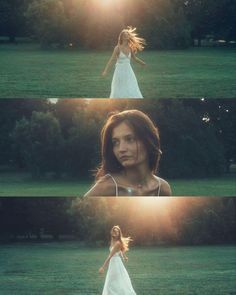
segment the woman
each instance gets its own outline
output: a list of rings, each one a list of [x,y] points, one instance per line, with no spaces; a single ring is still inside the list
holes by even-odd
[[[113,53],[104,70],[102,74],[104,76],[106,76],[108,71],[113,63],[116,61],[115,71],[112,80],[110,98],[143,98],[138,85],[137,80],[130,64],[131,58],[136,62],[144,66],[146,65],[145,62],[138,58],[136,56],[137,51],[142,51],[144,48],[145,40],[137,36],[135,32],[136,28],[127,27],[129,28],[122,30],[119,36],[117,45],[114,49]]]
[[[126,110],[112,115],[107,121],[101,132],[102,152],[102,161],[101,166],[97,173],[96,178],[97,181],[85,196],[166,196],[171,195],[171,190],[169,184],[161,178],[155,175],[158,168],[161,152],[159,134],[158,130],[148,116],[139,110]]]
[[[130,237],[124,238],[122,234],[121,230],[119,226],[114,226],[111,230],[111,236],[110,253],[103,265],[99,270],[100,274],[104,273],[105,268],[109,264],[105,282],[103,290],[102,295],[113,295],[111,294],[120,295],[136,295],[131,283],[128,273],[124,266],[122,262],[121,257],[126,261],[129,260],[125,254],[126,251],[128,251],[128,245],[131,240]]]

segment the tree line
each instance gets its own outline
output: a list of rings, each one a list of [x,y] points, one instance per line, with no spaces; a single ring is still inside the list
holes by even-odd
[[[138,101],[108,101],[71,99],[65,100],[59,100],[56,104],[46,100],[1,100],[0,121],[2,127],[0,133],[0,166],[2,170],[12,168],[21,171],[29,171],[34,178],[51,177],[59,178],[68,177],[78,177],[82,179],[92,177],[101,160],[100,153],[100,132],[104,123],[111,112],[137,108],[149,115],[159,129],[160,134],[162,155],[158,174],[167,178],[186,178],[218,176],[228,172],[231,164],[235,162],[236,156],[236,146],[234,132],[236,122],[235,118],[236,106],[233,100],[193,100],[189,99],[177,100],[166,99],[153,101],[149,103]]]
[[[0,198],[0,242],[36,240],[38,241],[71,239],[85,242],[88,245],[104,246],[109,243],[111,229],[113,225],[120,225],[125,236],[130,235],[133,239],[135,245],[194,245],[235,243],[236,215],[236,207],[235,198],[206,198],[179,197],[175,198],[88,198],[82,200],[78,198]]]
[[[10,41],[14,43],[16,36],[24,36],[31,37],[40,42],[43,47],[50,46],[53,42],[62,47],[68,46],[99,49],[110,47],[116,45],[118,33],[126,26],[131,25],[137,27],[140,34],[147,39],[148,47],[155,49],[186,48],[192,45],[194,39],[198,39],[200,46],[200,41],[208,35],[213,39],[223,39],[227,42],[236,39],[236,29],[235,22],[236,4],[234,0],[151,0],[147,1],[143,0],[114,0],[106,5],[101,1],[96,0],[0,0],[0,36],[8,36]]]

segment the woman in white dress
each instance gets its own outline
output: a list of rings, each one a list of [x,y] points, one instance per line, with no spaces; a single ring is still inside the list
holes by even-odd
[[[103,265],[99,270],[99,273],[102,274],[107,266],[108,264],[108,269],[103,290],[102,295],[136,295],[127,271],[123,264],[121,257],[125,261],[129,260],[125,254],[128,249],[128,245],[131,240],[131,237],[123,237],[120,227],[116,225],[111,230],[111,236],[110,253]]]
[[[112,81],[111,88],[110,98],[143,98],[139,88],[137,80],[130,63],[131,57],[133,61],[134,61],[145,67],[146,63],[136,56],[136,52],[144,50],[145,40],[142,38],[138,37],[135,32],[136,28],[129,27],[126,29],[122,30],[119,36],[117,45],[114,49],[113,53],[106,66],[102,74],[104,76],[106,76],[110,68],[114,62],[116,62],[115,69]]]
[[[171,195],[171,190],[169,184],[163,179],[155,175],[157,172],[161,154],[159,133],[158,129],[147,115],[138,110],[126,110],[126,111],[115,113],[110,116],[104,126],[101,133],[102,157],[102,162],[96,175],[96,182],[85,196],[167,196]]]

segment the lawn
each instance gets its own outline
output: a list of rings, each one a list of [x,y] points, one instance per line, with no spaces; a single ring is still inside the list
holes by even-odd
[[[14,45],[0,44],[1,63],[0,88],[0,98],[69,98],[84,97],[86,98],[109,97],[113,69],[106,78],[101,78],[101,73],[106,63],[110,56],[111,51],[73,50],[60,50],[56,49],[46,50],[41,50],[37,44],[20,44]],[[236,48],[192,48],[187,50],[176,50],[150,51],[146,50],[139,55],[148,65],[144,68],[135,64],[133,66],[143,94],[145,98],[236,98],[236,85],[235,81],[236,71]]]
[[[62,196],[66,197],[73,196],[81,196],[89,190],[93,182],[88,180],[33,180],[28,173],[0,173],[0,196],[10,196],[14,197],[19,196],[39,196],[43,197],[54,196],[58,197]],[[195,179],[188,179],[168,180],[171,186],[172,190],[174,196],[236,196],[236,189],[235,174],[217,178]]]
[[[46,294],[60,294],[101,295],[105,276],[99,276],[98,269],[104,261],[108,252],[108,248],[96,248],[80,247],[77,242],[55,242],[51,243],[24,243],[0,245],[0,282],[0,293],[4,295],[17,294],[21,295]],[[236,246],[203,246],[181,247],[132,247],[128,255],[130,260],[125,264],[137,295],[170,295],[178,294],[199,295],[227,295],[236,293]]]

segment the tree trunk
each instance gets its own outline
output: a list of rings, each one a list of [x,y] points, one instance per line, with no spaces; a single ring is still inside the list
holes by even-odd
[[[198,40],[197,46],[200,47],[201,47],[201,38],[196,39]]]

